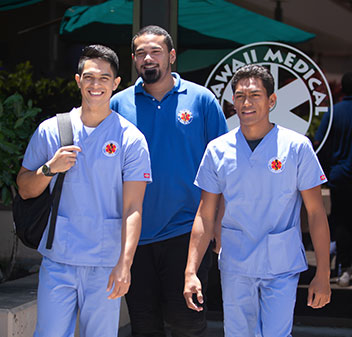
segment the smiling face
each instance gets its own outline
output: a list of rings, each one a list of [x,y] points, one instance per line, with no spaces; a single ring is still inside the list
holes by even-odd
[[[266,131],[271,129],[272,125],[269,120],[269,111],[275,104],[277,95],[273,94],[268,97],[265,87],[264,87],[261,79],[253,77],[249,78],[244,78],[238,81],[233,95],[234,107],[240,120],[240,124],[242,129],[254,130],[257,135],[261,134]]]
[[[115,78],[110,63],[101,59],[87,59],[84,64],[82,75],[76,74],[75,77],[77,84],[81,91],[82,99],[82,106],[99,107],[108,105],[113,91],[116,90],[120,81],[120,77]]]
[[[152,84],[161,81],[171,74],[171,64],[175,63],[176,56],[174,48],[169,52],[163,35],[146,34],[142,35],[135,39],[134,43],[135,51],[132,56],[134,61],[137,74],[142,77],[143,81],[147,84]]]

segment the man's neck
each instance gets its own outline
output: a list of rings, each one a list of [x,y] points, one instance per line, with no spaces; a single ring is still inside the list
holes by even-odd
[[[85,126],[92,127],[97,127],[111,112],[111,110],[109,106],[96,108],[82,104],[82,105],[79,110],[80,117],[82,122]]]
[[[268,124],[263,127],[264,126],[255,126],[257,125],[246,127],[248,126],[241,126],[241,130],[246,140],[256,140],[264,138],[266,134],[268,134],[274,126],[274,124],[270,123],[268,123]]]
[[[144,86],[145,91],[151,95],[159,101],[161,101],[164,96],[174,87],[176,80],[172,74],[170,73],[162,79],[154,83],[148,84],[147,83],[143,83],[143,88]]]

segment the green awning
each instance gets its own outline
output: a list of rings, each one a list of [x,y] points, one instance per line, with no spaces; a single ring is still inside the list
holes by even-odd
[[[0,11],[3,11],[10,10],[33,4],[34,4],[39,2],[43,0],[0,0]]]
[[[294,27],[255,13],[223,0],[179,0],[179,16],[178,21],[179,25],[185,29],[198,32],[205,36],[234,42],[241,45],[244,45],[256,42],[271,41],[277,41],[289,43],[294,43],[303,42],[313,38],[315,35]],[[193,47],[203,42],[198,39],[194,39],[191,33],[184,36],[180,43],[181,45],[186,44]]]
[[[255,13],[223,0],[178,0],[179,7],[178,16],[178,51],[184,50],[178,56],[178,72],[184,72],[202,69],[217,63],[223,56],[242,45],[258,42],[269,41],[277,41],[287,43],[295,43],[302,42],[312,39],[315,35]],[[129,45],[132,38],[133,6],[133,0],[110,0],[96,6],[73,6],[66,11],[60,27],[60,34],[67,39],[83,43],[98,43],[119,45]]]
[[[292,43],[302,42],[313,38],[315,35],[255,13],[223,0],[178,0],[179,7],[178,22],[179,26],[178,39],[178,47],[185,48],[221,48],[233,48],[240,45],[263,41],[276,41]],[[122,44],[127,42],[129,44],[132,37],[133,0],[110,0],[96,6],[74,6],[67,10],[61,23],[60,34],[72,40],[83,42],[94,42]]]
[[[133,8],[133,0],[110,0],[98,5],[92,6],[73,6],[66,11],[62,20],[60,28],[60,34],[73,41],[88,42],[93,42],[111,44],[130,44],[132,36]]]

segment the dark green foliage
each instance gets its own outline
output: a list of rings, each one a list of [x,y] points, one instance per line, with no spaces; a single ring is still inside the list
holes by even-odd
[[[36,80],[33,78],[32,67],[28,61],[17,66],[14,72],[9,72],[1,68],[0,62],[0,200],[6,205],[10,204],[12,200],[16,177],[22,161],[25,150],[30,138],[40,121],[52,116],[59,112],[65,112],[71,110],[73,106],[79,106],[80,102],[80,95],[75,81],[60,78],[54,79],[43,78]]]
[[[34,79],[32,65],[27,61],[16,66],[14,73],[5,70],[1,70],[1,62],[0,65],[0,99],[4,99],[17,92],[22,95],[25,101],[32,100],[34,106],[40,107],[43,110],[39,116],[41,120],[54,115],[59,112],[65,112],[71,110],[73,106],[80,106],[80,94],[75,81],[73,79],[54,78],[56,79],[44,78]]]
[[[20,167],[24,152],[27,145],[28,141],[34,130],[36,125],[36,118],[41,110],[40,108],[33,107],[31,99],[26,103],[21,95],[17,93],[15,93],[3,101],[0,98],[0,181],[1,199],[4,204],[9,204],[12,199],[12,190],[15,185],[16,176]]]

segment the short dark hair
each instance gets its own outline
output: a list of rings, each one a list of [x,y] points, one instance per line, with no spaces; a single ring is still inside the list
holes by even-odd
[[[101,59],[108,62],[110,64],[115,78],[118,76],[119,66],[119,60],[117,54],[111,49],[105,46],[96,44],[97,45],[90,45],[85,47],[82,51],[82,53],[78,63],[78,74],[81,75],[83,71],[84,65],[86,60],[93,59]]]
[[[341,81],[342,91],[347,95],[352,95],[352,72],[348,72],[344,74]]]
[[[145,34],[149,34],[153,35],[164,36],[164,41],[167,46],[169,53],[173,48],[174,50],[174,46],[172,38],[168,32],[164,29],[158,26],[154,25],[150,25],[145,27],[144,27],[132,38],[131,47],[132,52],[134,55],[135,49],[135,39]]]
[[[258,78],[262,80],[263,85],[266,90],[268,98],[273,94],[274,90],[274,79],[272,75],[269,70],[265,67],[260,65],[253,64],[243,66],[236,71],[231,81],[232,89],[234,93],[238,82],[242,79],[247,78]]]

